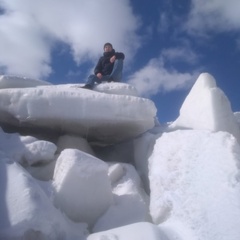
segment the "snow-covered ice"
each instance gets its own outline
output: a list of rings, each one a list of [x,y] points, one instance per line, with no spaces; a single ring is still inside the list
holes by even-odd
[[[240,230],[238,226],[238,221],[240,218],[240,184],[239,186],[240,174],[239,166],[240,158],[240,147],[235,138],[227,132],[220,132],[214,133],[207,131],[191,130],[178,130],[173,132],[163,134],[156,142],[152,155],[149,160],[150,194],[150,211],[154,223],[159,224],[163,223],[174,230],[175,224],[180,223],[184,226],[185,232],[180,234],[180,239],[227,239],[236,239],[240,234]],[[228,206],[234,206],[233,208]]]
[[[211,75],[207,73],[202,73],[199,77],[186,98],[180,110],[180,115],[177,120],[173,124],[173,126],[195,129],[204,129],[214,131],[224,131],[228,132],[232,134],[240,141],[240,132],[239,127],[233,113],[231,109],[231,105],[229,101],[223,91],[216,86],[216,81]]]
[[[45,81],[34,79],[29,78],[25,77],[9,76],[5,75],[1,75],[0,78],[0,89],[9,88],[20,88],[31,87],[35,87],[45,85],[51,85],[51,83]]]
[[[55,144],[48,141],[40,140],[36,139],[35,137],[27,136],[22,136],[17,133],[6,133],[0,129],[0,149],[4,150],[5,153],[8,157],[13,159],[18,162],[23,163],[21,164],[27,163],[30,165],[32,165],[39,162],[49,162],[55,159],[55,153],[57,148]]]
[[[113,203],[108,209],[98,220],[94,226],[93,231],[96,232],[107,230],[118,227],[138,222],[144,222],[150,220],[150,216],[148,210],[149,202],[149,198],[144,191],[142,186],[141,181],[136,171],[132,165],[124,163],[115,163],[110,165],[109,170],[109,176],[111,180],[112,185],[113,199]]]
[[[154,127],[154,118],[156,115],[156,108],[153,102],[147,99],[133,96],[110,94],[73,87],[64,88],[64,86],[57,88],[54,86],[46,86],[48,87],[26,88],[14,88],[0,89],[0,120],[2,123],[15,125],[17,127],[24,127],[30,129],[51,130],[60,133],[78,134],[93,141],[98,140],[109,143],[121,141],[141,134]]]
[[[112,197],[111,185],[108,176],[108,166],[105,162],[79,150],[69,149],[64,149],[61,153],[57,160],[53,177],[53,184],[55,191],[54,200],[54,204],[64,212],[71,219],[76,222],[85,222],[92,226],[99,217],[108,209],[112,202],[113,195]]]
[[[9,76],[0,76],[0,240],[30,240],[34,239],[49,240],[158,240],[240,240],[239,224],[240,214],[240,129],[239,112],[233,113],[229,101],[222,90],[217,87],[215,79],[209,73],[204,73],[199,76],[180,109],[179,117],[171,123],[161,124],[156,120],[156,107],[151,100],[140,97],[134,87],[123,83],[106,83],[98,85],[93,91],[80,88],[82,84],[71,84],[53,85],[40,80]]]
[[[57,239],[69,239],[82,236],[86,232],[87,232],[85,224],[79,224],[71,223],[60,211],[55,208],[50,200],[34,179],[20,166],[16,163],[8,164],[2,160],[0,162],[0,184],[1,192],[0,211],[1,215],[0,228],[0,240],[9,239],[48,239],[52,240]],[[76,229],[82,229],[76,233],[75,233]]]
[[[168,239],[164,233],[160,228],[150,223],[144,222],[138,222],[140,223],[130,224],[124,227],[115,228],[110,230],[98,233],[92,234],[86,239],[89,240],[129,240],[127,239],[136,240],[144,240],[148,239],[155,240],[168,240]]]

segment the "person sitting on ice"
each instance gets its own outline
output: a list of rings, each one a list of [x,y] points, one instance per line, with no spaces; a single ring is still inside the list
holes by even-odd
[[[90,75],[86,83],[82,88],[91,89],[93,89],[95,83],[99,84],[103,82],[103,81],[112,82],[120,82],[122,78],[123,62],[125,55],[121,52],[115,52],[111,43],[105,43],[104,46],[104,51],[103,56],[101,56],[94,70],[94,74]]]

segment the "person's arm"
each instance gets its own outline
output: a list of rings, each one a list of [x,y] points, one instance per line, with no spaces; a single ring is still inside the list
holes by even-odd
[[[94,74],[97,75],[99,74],[97,73],[101,73],[102,75],[102,69],[101,58],[100,58],[94,70]]]
[[[115,53],[116,59],[124,59],[125,57],[125,55],[121,52],[117,52]]]

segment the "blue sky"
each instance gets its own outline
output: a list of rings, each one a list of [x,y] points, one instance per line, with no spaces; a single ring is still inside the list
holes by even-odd
[[[240,4],[239,0],[211,0],[207,1],[197,0],[153,0],[149,1],[139,0],[123,0],[119,1],[105,0],[20,0],[0,0],[0,74],[7,74],[25,76],[49,81],[54,84],[71,83],[84,83],[87,77],[92,71],[103,50],[102,47],[105,42],[111,42],[116,51],[124,52],[126,56],[123,75],[123,81],[134,85],[139,91],[142,96],[152,99],[158,108],[158,117],[160,122],[172,121],[176,119],[183,101],[201,72],[207,72],[213,75],[218,85],[225,93],[231,103],[233,111],[240,111],[239,79],[240,75],[240,17],[238,11]]]

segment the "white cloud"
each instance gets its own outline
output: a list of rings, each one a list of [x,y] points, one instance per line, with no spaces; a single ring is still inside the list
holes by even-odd
[[[11,14],[11,18],[5,15],[0,18],[0,36],[1,34],[0,43],[0,65],[5,67],[10,73],[17,74],[26,74],[30,76],[34,76],[36,72],[36,76],[49,74],[51,70],[49,66],[50,58],[50,44],[44,42],[44,38],[39,36],[39,32],[33,21],[27,16],[19,13],[15,12]]]
[[[166,69],[164,65],[163,58],[162,57],[150,60],[148,64],[143,68],[134,74],[129,78],[128,82],[136,87],[140,95],[148,97],[156,94],[161,91],[164,92],[189,88],[197,78],[199,72],[191,73],[181,73],[175,70],[170,71]]]
[[[240,6],[240,0],[212,0],[208,1],[196,0],[192,0],[192,7],[187,25],[188,30],[196,32],[205,32],[206,30],[215,31],[223,31],[240,30],[240,16],[239,12]]]
[[[134,16],[128,0],[115,1],[109,0],[80,0],[34,0],[24,0],[20,1],[16,0],[1,0],[0,5],[5,11],[0,17],[0,52],[0,68],[5,68],[7,73],[27,75],[33,77],[45,77],[49,75],[51,71],[51,50],[55,41],[62,41],[70,46],[74,59],[79,63],[88,60],[95,60],[103,50],[103,44],[106,42],[112,42],[116,50],[125,52],[130,55],[134,54],[136,50],[140,45],[140,39],[135,32],[139,27],[137,17]]]
[[[185,62],[189,64],[194,64],[198,62],[199,58],[199,57],[191,48],[183,46],[179,46],[181,47],[177,47],[165,49],[162,51],[162,55],[166,60],[171,61],[178,61]]]

